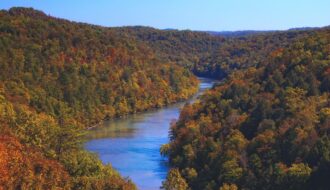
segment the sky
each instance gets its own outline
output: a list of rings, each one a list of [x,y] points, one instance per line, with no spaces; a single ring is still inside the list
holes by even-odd
[[[31,7],[42,11],[49,15],[70,20],[105,26],[133,26],[137,25],[148,26],[163,29],[184,29],[210,31],[262,30],[283,30],[291,28],[304,27],[318,27],[330,25],[330,0],[0,0],[0,9],[8,9],[14,6]]]

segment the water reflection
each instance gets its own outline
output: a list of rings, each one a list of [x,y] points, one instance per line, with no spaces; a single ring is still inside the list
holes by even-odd
[[[117,169],[123,176],[129,176],[138,187],[140,189],[159,189],[161,183],[166,177],[168,168],[167,165],[167,160],[160,155],[159,150],[160,146],[168,142],[168,135],[170,123],[179,117],[179,113],[180,109],[186,102],[182,102],[157,110],[131,115],[127,117],[103,122],[101,127],[90,130],[88,137],[89,137],[90,141],[86,143],[87,150],[98,153],[101,159],[105,163],[111,163],[113,167]],[[203,91],[212,87],[215,81],[208,79],[200,78],[201,81],[199,91],[192,99],[187,102],[193,102]]]

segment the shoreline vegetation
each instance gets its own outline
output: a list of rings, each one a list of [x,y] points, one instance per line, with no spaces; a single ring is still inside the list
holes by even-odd
[[[42,12],[31,8],[14,7],[0,12],[0,186],[6,189],[137,189],[129,179],[121,177],[110,165],[104,165],[96,156],[83,149],[83,134],[89,126],[108,116],[114,117],[165,105],[188,98],[197,92],[198,81],[194,75],[226,80],[214,89],[207,91],[198,103],[185,106],[177,123],[172,126],[169,144],[162,147],[162,154],[168,155],[172,168],[164,185],[165,189],[263,189],[301,189],[312,187],[327,189],[330,185],[327,179],[329,175],[330,155],[329,125],[330,119],[329,97],[330,87],[330,27],[307,30],[294,30],[237,36],[218,36],[205,32],[162,30],[146,27],[122,27],[112,28],[74,22],[49,16]]]
[[[191,105],[186,105],[180,113],[180,118],[171,128],[170,134],[171,142],[161,147],[162,154],[168,156],[171,169],[163,185],[164,189],[190,189],[194,190],[205,189],[224,190],[251,189],[275,190],[288,189],[292,190],[329,189],[330,159],[330,139],[329,135],[330,119],[330,27],[307,31],[300,31],[296,33],[286,32],[258,35],[242,38],[233,43],[234,47],[232,51],[220,50],[218,55],[214,55],[213,59],[222,60],[229,58],[223,55],[230,55],[230,61],[235,61],[236,67],[246,69],[238,69],[230,74],[224,83],[205,93],[199,102]],[[215,65],[205,64],[206,68],[215,68],[218,63],[214,61]]]
[[[86,128],[86,130],[91,130],[98,127],[100,125],[104,122],[106,121],[110,121],[120,119],[124,119],[133,115],[138,114],[150,112],[155,111],[161,109],[165,109],[176,104],[182,103],[187,101],[194,97],[198,92],[197,90],[195,93],[191,95],[187,98],[179,100],[175,102],[172,102],[168,104],[164,105],[160,107],[152,107],[145,110],[140,111],[132,113],[127,113],[129,114],[122,115],[115,117],[106,117],[102,120],[101,120],[97,123],[91,126]],[[199,86],[200,82],[200,80],[198,83]],[[196,76],[197,78],[199,77],[197,76]],[[198,85],[197,88],[198,90]]]
[[[99,121],[106,116],[113,117],[149,109],[153,107],[160,107],[191,97],[197,90],[198,80],[188,69],[178,65],[169,60],[161,60],[156,53],[147,44],[129,36],[120,36],[118,31],[108,28],[72,22],[47,16],[42,12],[27,8],[13,8],[7,11],[0,10],[0,102],[1,139],[0,146],[1,163],[0,176],[0,186],[8,189],[21,187],[27,189],[39,188],[44,189],[58,188],[67,189],[136,189],[135,185],[129,180],[122,177],[109,165],[103,165],[96,155],[83,150],[83,136],[88,125]]]
[[[120,116],[112,118],[107,117],[100,121],[96,124],[90,127],[87,127],[87,130],[91,130],[98,127],[101,124],[105,121],[109,121],[119,119],[125,119],[125,118],[135,114],[139,114],[144,113],[155,111],[161,109],[165,109],[176,104],[185,102],[189,100],[195,96],[198,92],[197,90],[196,92],[186,99],[183,99],[176,102],[173,102],[163,106],[164,107],[156,107],[150,108],[146,110],[141,111]],[[212,78],[208,78],[216,81],[214,84],[214,85],[218,85],[222,84],[225,80],[225,78],[221,79],[223,80],[219,80]],[[198,85],[200,85],[200,81],[199,80]],[[199,78],[201,77],[197,76],[195,77]],[[202,93],[201,96],[203,95]]]

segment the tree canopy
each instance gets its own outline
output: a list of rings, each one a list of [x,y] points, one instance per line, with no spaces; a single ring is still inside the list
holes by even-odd
[[[177,170],[191,189],[290,189],[294,190],[309,189],[328,189],[330,185],[328,179],[329,171],[329,127],[330,91],[327,87],[329,83],[330,56],[330,31],[327,27],[319,30],[307,31],[272,33],[232,39],[229,47],[220,47],[216,53],[208,59],[219,59],[214,62],[199,63],[195,66],[206,68],[203,72],[212,76],[220,76],[214,72],[219,66],[223,68],[235,63],[235,70],[230,71],[227,78],[223,82],[204,94],[198,102],[192,105],[186,105],[183,109],[179,119],[171,128],[171,142],[162,149],[170,157],[170,165]],[[193,179],[188,171],[194,171]]]

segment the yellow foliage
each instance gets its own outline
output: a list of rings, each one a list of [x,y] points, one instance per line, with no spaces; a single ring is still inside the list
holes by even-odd
[[[230,184],[224,183],[220,188],[219,190],[238,190],[238,187],[234,184]]]

